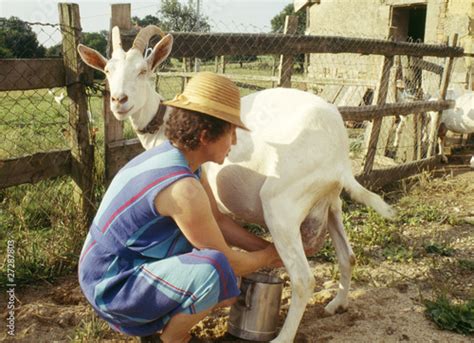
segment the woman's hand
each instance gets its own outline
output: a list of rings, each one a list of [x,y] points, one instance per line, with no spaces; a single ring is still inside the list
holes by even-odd
[[[274,245],[275,244],[270,244],[263,250],[266,254],[268,259],[268,266],[276,268],[284,266],[283,265],[283,263]]]

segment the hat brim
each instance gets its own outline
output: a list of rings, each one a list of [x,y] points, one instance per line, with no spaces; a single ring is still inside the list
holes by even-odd
[[[222,111],[217,110],[214,108],[188,101],[184,101],[178,97],[177,98],[170,100],[162,102],[165,105],[194,111],[218,118],[234,125],[246,131],[250,131],[240,119],[240,118]]]

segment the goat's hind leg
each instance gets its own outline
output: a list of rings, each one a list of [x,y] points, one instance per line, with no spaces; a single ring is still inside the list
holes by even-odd
[[[340,279],[339,288],[336,297],[325,307],[325,311],[331,315],[347,309],[348,305],[348,295],[351,283],[352,269],[355,264],[355,257],[345,232],[342,219],[342,203],[339,197],[334,205],[330,207],[328,215],[328,225],[327,227],[335,249],[338,261],[340,274]]]

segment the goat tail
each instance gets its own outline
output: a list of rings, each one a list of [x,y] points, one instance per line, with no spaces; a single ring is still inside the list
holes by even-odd
[[[396,210],[394,209],[388,204],[378,195],[368,190],[361,185],[354,177],[351,173],[347,173],[345,179],[344,188],[352,199],[363,204],[372,208],[382,216],[388,219],[393,219],[396,215]]]

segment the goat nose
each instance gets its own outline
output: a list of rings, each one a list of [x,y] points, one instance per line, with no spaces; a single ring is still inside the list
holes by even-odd
[[[127,102],[128,100],[128,96],[124,94],[120,94],[111,97],[113,102],[117,102],[121,104],[123,104]]]

